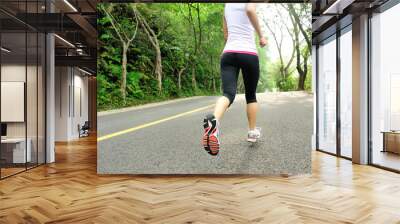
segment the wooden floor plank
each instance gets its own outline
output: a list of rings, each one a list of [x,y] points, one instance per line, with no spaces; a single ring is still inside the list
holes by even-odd
[[[247,176],[242,175],[232,176],[192,176],[168,176],[96,175],[96,138],[91,137],[66,144],[56,144],[56,163],[40,167],[0,181],[0,223],[400,223],[400,175],[372,167],[355,165],[348,161],[318,152],[312,152],[313,173],[308,175],[281,177]]]

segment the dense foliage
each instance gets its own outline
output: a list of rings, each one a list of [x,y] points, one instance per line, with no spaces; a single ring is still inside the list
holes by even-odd
[[[216,95],[220,93],[220,84],[219,62],[224,43],[222,28],[223,4],[202,4],[198,3],[176,4],[109,4],[98,4],[99,53],[98,58],[98,108],[102,110],[180,97],[199,95]],[[296,90],[295,77],[292,81],[294,85],[278,89],[279,72],[275,71],[277,66],[271,63],[268,57],[268,48],[259,49],[261,69],[261,76],[258,91],[262,92],[267,89]],[[124,58],[124,44],[126,48],[126,73],[123,65]],[[121,88],[124,75],[126,80],[125,86]],[[243,85],[239,84],[239,92],[243,92]]]

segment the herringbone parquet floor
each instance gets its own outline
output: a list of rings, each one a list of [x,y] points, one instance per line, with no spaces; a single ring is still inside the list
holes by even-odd
[[[313,175],[288,177],[234,176],[96,176],[96,142],[94,137],[77,142],[57,145],[57,163],[40,167],[7,179],[0,181],[0,223],[158,223],[320,223],[400,223],[400,175],[372,167],[353,165],[349,161],[313,151]]]

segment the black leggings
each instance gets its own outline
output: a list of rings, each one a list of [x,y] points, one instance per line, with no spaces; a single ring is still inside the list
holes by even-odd
[[[242,70],[242,74],[245,88],[245,95],[247,104],[257,102],[256,97],[256,90],[259,78],[259,63],[258,56],[249,54],[239,53],[233,53],[229,52],[222,55],[221,62],[221,75],[222,81],[223,95],[229,99],[230,105],[232,104],[235,98],[237,87],[237,82],[240,68]]]

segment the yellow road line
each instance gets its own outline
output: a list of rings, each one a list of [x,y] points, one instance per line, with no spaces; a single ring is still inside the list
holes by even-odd
[[[148,123],[134,127],[126,129],[121,131],[115,132],[114,133],[99,137],[97,139],[98,142],[112,138],[118,136],[132,132],[148,127],[158,124],[175,119],[181,117],[200,111],[207,109],[214,106],[216,104],[211,104],[213,105],[210,105],[199,108],[189,111],[172,116],[168,117],[158,120]]]

